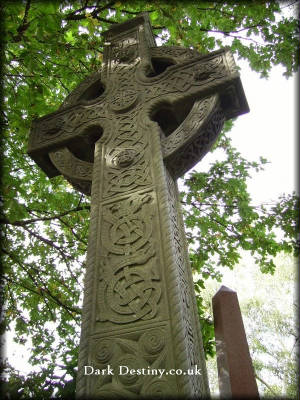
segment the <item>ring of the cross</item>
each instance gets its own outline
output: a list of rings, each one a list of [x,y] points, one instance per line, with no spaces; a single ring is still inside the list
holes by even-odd
[[[93,163],[88,162],[81,160],[72,154],[72,152],[66,147],[61,148],[61,149],[49,152],[49,157],[52,162],[59,171],[65,176],[70,179],[74,178],[74,179],[82,181],[86,181],[91,182],[92,180]]]

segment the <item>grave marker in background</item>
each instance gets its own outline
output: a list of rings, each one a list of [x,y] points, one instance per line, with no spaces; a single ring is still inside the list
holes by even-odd
[[[246,336],[239,304],[236,292],[222,285],[219,290],[212,299],[213,307],[214,321],[217,355],[217,361],[219,382],[220,396],[221,399],[228,399],[233,397],[237,399],[244,398],[259,399],[259,395]]]

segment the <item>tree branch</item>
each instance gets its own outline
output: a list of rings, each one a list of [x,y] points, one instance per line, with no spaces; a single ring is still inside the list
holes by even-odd
[[[42,236],[34,232],[30,229],[25,226],[22,227],[32,236],[38,239],[48,245],[54,248],[60,252],[61,254],[62,250],[61,247],[57,246],[52,240],[45,238]],[[68,258],[72,258],[71,256],[67,256]]]
[[[120,10],[121,13],[124,13],[132,15],[138,15],[142,12],[140,11],[131,11],[124,9]],[[148,13],[151,13],[155,11],[156,10],[147,10]],[[116,11],[116,8],[114,7],[110,7],[110,9]],[[115,4],[115,2],[112,3]]]
[[[270,391],[270,392],[276,396],[278,396],[278,392],[277,394],[264,380],[255,373],[255,378],[265,385]]]
[[[7,224],[16,226],[20,226],[24,227],[26,225],[42,221],[48,221],[56,219],[60,219],[60,218],[69,214],[73,212],[76,212],[84,210],[90,210],[90,206],[79,206],[77,207],[72,209],[59,214],[58,214],[48,217],[33,218],[33,219],[10,222],[7,218],[0,218],[0,224]]]
[[[43,75],[41,74],[36,75],[34,74],[29,75],[23,74],[16,74],[4,73],[4,76],[12,77],[29,78],[43,77]]]
[[[210,218],[220,225],[224,227],[227,231],[228,230],[233,233],[233,234],[237,239],[241,239],[242,237],[242,235],[241,235],[237,232],[231,227],[230,226],[223,223],[219,220],[215,218],[214,218],[210,215],[204,210],[202,210],[206,215],[210,216]],[[199,209],[198,205],[194,202],[191,202],[191,205],[199,210]]]
[[[63,249],[55,244],[54,242],[34,232],[25,225],[31,223],[39,221],[43,221],[56,219],[60,220],[60,216],[61,217],[70,213],[70,212],[82,210],[91,208],[88,206],[82,206],[54,216],[49,217],[37,218],[31,220],[27,220],[26,224],[22,223],[26,221],[16,221],[15,223],[11,223],[5,218],[0,219],[0,223],[8,225],[19,226],[26,230],[30,235],[35,237],[50,246],[54,248],[58,251],[62,258],[71,276],[77,283],[81,287],[82,287],[77,278],[73,273],[71,269],[69,264],[69,260],[73,260],[75,258],[65,253]],[[30,213],[33,213],[33,210],[29,210],[26,208]],[[41,212],[39,209],[34,211]]]
[[[27,0],[25,8],[24,16],[21,24],[18,28],[17,30],[18,34],[13,37],[14,42],[20,42],[24,33],[28,28],[29,26],[29,22],[27,22],[28,15],[30,7],[31,0]]]
[[[4,279],[9,282],[13,285],[16,285],[21,287],[26,290],[35,294],[42,297],[45,300],[45,295],[47,295],[51,297],[54,302],[55,303],[65,309],[68,313],[75,321],[76,322],[78,322],[71,312],[73,312],[79,315],[81,315],[81,313],[80,309],[78,309],[68,306],[64,304],[54,296],[51,293],[47,288],[43,288],[40,292],[29,287],[23,282],[19,281],[17,282],[6,276],[4,276]],[[49,309],[46,302],[46,300],[45,303],[48,309],[49,311]],[[51,315],[53,315],[52,313],[51,311]]]
[[[71,312],[75,312],[75,313],[80,315],[81,314],[81,310],[77,307],[72,307],[65,304],[60,301],[57,297],[53,295],[47,287],[46,283],[41,279],[40,278],[40,282],[43,286],[41,292],[32,288],[28,287],[24,282],[16,282],[10,279],[11,282],[20,286],[37,295],[44,297],[44,293],[45,294],[51,297],[54,302],[62,307],[74,318],[74,317]],[[3,253],[7,255],[13,262],[18,264],[22,270],[24,270],[27,275],[28,273],[28,275],[34,284],[35,287],[40,287],[39,282],[36,281],[36,280],[25,266],[25,264],[16,259],[16,257],[11,253],[5,249],[1,249]],[[9,279],[9,278],[5,276],[5,280]]]
[[[100,9],[95,8],[93,12],[90,14],[92,18],[99,20],[99,21],[111,24],[116,24],[119,22],[105,18],[99,17],[99,15],[97,15],[106,9],[107,9],[114,4],[115,4],[115,0],[109,3],[104,7],[98,8]],[[78,10],[72,12],[66,15],[63,19],[66,20],[79,20],[86,19],[87,17],[86,13],[82,14],[76,14],[76,12],[84,11],[84,9],[89,8],[93,8],[88,6]]]
[[[69,228],[75,238],[86,246],[87,246],[87,242],[81,238],[76,234],[71,226],[61,218],[59,218],[59,222],[60,220],[62,224],[63,224],[68,228]]]

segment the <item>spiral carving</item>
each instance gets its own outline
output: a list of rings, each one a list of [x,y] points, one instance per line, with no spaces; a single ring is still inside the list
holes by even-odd
[[[164,333],[161,329],[152,329],[149,331],[144,333],[141,337],[139,343],[141,347],[146,354],[152,355],[156,354],[162,350],[165,347],[166,341]]]
[[[127,355],[122,356],[117,360],[116,365],[119,366],[124,366],[128,367],[129,371],[131,369],[137,370],[135,369],[141,368],[144,366],[142,364],[136,356],[129,354],[125,354]],[[127,374],[122,375],[120,374],[116,375],[117,379],[118,380],[125,386],[130,386],[136,384],[139,379],[140,381],[140,377],[139,375],[127,373]]]
[[[98,343],[99,349],[96,354],[96,360],[101,364],[107,364],[112,357],[113,355],[113,343],[111,340],[107,339],[104,339]]]
[[[147,395],[147,398],[149,395],[149,398],[153,399],[157,398],[159,399],[163,397],[165,398],[166,395],[170,395],[172,393],[171,388],[166,379],[157,378],[153,380],[152,379],[150,383],[143,387],[143,394]]]

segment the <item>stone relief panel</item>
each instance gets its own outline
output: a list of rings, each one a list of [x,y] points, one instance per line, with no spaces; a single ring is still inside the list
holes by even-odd
[[[99,124],[99,127],[111,124],[111,122],[106,120],[105,106],[101,104],[97,104],[92,107],[87,107],[79,106],[63,112],[59,114],[54,114],[49,117],[40,119],[35,122],[32,127],[32,133],[29,145],[29,151],[31,151],[42,146],[58,145],[71,139],[75,136],[80,134],[81,131],[88,125],[95,124]]]
[[[160,47],[155,47],[150,49],[150,53],[152,57],[163,57],[161,56],[169,57],[175,61],[177,64],[178,62],[179,61],[186,61],[194,58],[198,58],[200,55],[200,53],[194,49],[190,49],[177,46],[158,46]]]
[[[137,321],[148,321],[153,320],[161,316],[162,288],[162,280],[159,268],[159,256],[156,251],[153,238],[154,194],[150,193],[136,193],[119,201],[105,205],[102,210],[102,256],[99,257],[97,299],[97,321],[102,323],[103,329],[107,325],[124,324]]]
[[[94,386],[94,394],[98,398],[110,398],[114,396],[117,398],[130,398],[141,395],[148,396],[152,398],[156,396],[167,396],[174,392],[174,385],[176,385],[176,377],[171,375],[167,376],[163,375],[162,376],[147,374],[147,371],[151,370],[166,369],[172,368],[170,350],[168,341],[169,333],[164,325],[160,325],[143,330],[123,334],[118,337],[111,336],[108,338],[93,339],[91,353],[93,357],[90,364],[100,370],[105,370],[109,364],[114,373],[110,375],[96,376],[95,379],[97,382]],[[130,369],[139,370],[144,370],[144,374],[119,374],[126,371],[125,366]]]
[[[221,54],[217,53],[209,56],[198,57],[198,59],[191,59],[189,62],[169,67],[161,74],[153,78],[149,78],[138,75],[138,80],[144,87],[144,92],[147,100],[149,99],[153,100],[161,96],[184,93],[184,95],[203,92],[208,94],[217,91],[217,87],[225,86],[233,79],[233,75],[237,72],[227,63],[227,54]]]
[[[139,128],[137,119],[140,109],[134,109],[133,111],[117,117],[115,124],[117,133],[108,144],[105,159],[106,166],[104,171],[103,194],[104,198],[138,189],[146,188],[151,185],[152,181],[150,170],[150,162],[148,138],[144,131]]]

